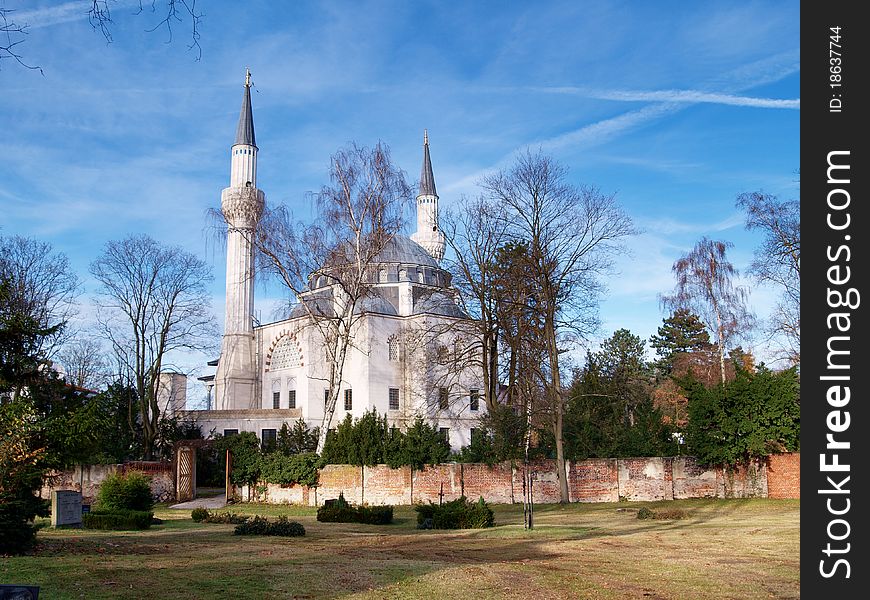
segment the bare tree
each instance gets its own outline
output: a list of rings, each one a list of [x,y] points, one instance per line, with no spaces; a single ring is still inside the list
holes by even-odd
[[[152,32],[164,28],[168,37],[167,42],[171,42],[173,37],[173,28],[176,24],[187,22],[190,33],[190,43],[188,48],[196,51],[198,61],[201,57],[200,34],[199,29],[204,15],[197,9],[196,0],[140,0],[135,15],[150,12],[156,15],[157,21],[147,31]],[[43,72],[41,67],[28,64],[20,53],[18,47],[26,40],[29,24],[16,18],[15,9],[0,6],[0,71],[4,60],[12,60],[22,67]],[[93,29],[100,32],[108,43],[113,42],[112,27],[114,23],[113,12],[116,0],[91,0],[82,6],[82,18],[86,17]]]
[[[459,321],[454,324],[469,330],[467,338],[471,341],[462,349],[470,360],[461,360],[461,369],[472,365],[483,373],[484,401],[491,412],[497,404],[499,367],[498,360],[499,330],[498,316],[499,310],[498,284],[500,251],[508,239],[506,228],[507,219],[502,215],[502,206],[485,198],[481,197],[474,200],[463,199],[455,209],[443,211],[442,228],[448,245],[453,251],[453,258],[446,263],[453,276],[453,285],[459,291],[458,298],[465,313],[472,317],[472,321]]]
[[[734,287],[733,280],[739,273],[726,258],[726,250],[734,245],[729,242],[716,241],[703,237],[690,252],[675,262],[672,269],[677,281],[673,294],[660,296],[661,303],[670,310],[686,309],[700,316],[710,331],[715,333],[719,358],[721,381],[726,382],[726,357],[728,343],[737,336],[748,331],[752,326],[753,318],[746,307],[748,292],[744,287]]]
[[[63,368],[68,382],[80,388],[97,389],[107,382],[110,366],[102,346],[98,340],[86,336],[82,336],[69,341],[58,353],[58,361]]]
[[[40,337],[40,347],[36,350],[45,359],[50,359],[64,342],[70,338],[72,331],[67,325],[69,321],[76,313],[76,299],[80,290],[79,280],[70,267],[67,257],[62,253],[54,253],[50,244],[19,236],[0,237],[0,274],[10,280],[9,300],[18,313],[28,315],[42,329],[54,328],[53,333]]]
[[[402,172],[392,165],[387,147],[380,144],[371,149],[353,144],[337,152],[331,159],[330,185],[324,186],[315,196],[318,214],[312,224],[295,223],[286,208],[281,207],[265,212],[252,239],[262,268],[277,276],[308,315],[308,326],[314,328],[322,343],[321,348],[327,368],[326,380],[328,392],[316,452],[322,452],[339,396],[348,353],[354,346],[355,333],[365,313],[362,301],[373,294],[373,285],[379,280],[375,266],[379,255],[391,242],[403,225],[403,214],[411,198],[411,191]]]
[[[544,154],[527,152],[520,155],[513,167],[485,178],[482,185],[488,196],[505,207],[508,233],[513,239],[527,244],[529,266],[536,288],[535,308],[541,321],[547,361],[541,370],[546,376],[546,401],[556,445],[556,457],[560,486],[560,501],[567,502],[569,497],[565,465],[563,430],[564,393],[560,367],[560,355],[573,340],[586,336],[597,328],[598,299],[603,290],[600,278],[611,269],[613,256],[622,249],[620,239],[635,232],[630,219],[620,208],[612,195],[605,195],[591,187],[578,187],[568,182],[566,169]]]
[[[775,196],[758,192],[740,194],[736,204],[746,212],[746,229],[760,231],[765,235],[761,247],[756,250],[754,259],[748,271],[757,281],[773,285],[781,290],[781,296],[766,326],[767,332],[781,343],[782,349],[781,356],[791,364],[800,364],[800,203],[796,200],[781,201]]]
[[[129,414],[129,425],[134,431],[138,422],[142,429],[144,457],[148,460],[152,457],[161,417],[158,396],[160,374],[167,366],[167,353],[176,350],[214,350],[217,332],[206,285],[213,279],[209,269],[202,260],[178,247],[164,247],[145,234],[107,243],[103,253],[91,265],[91,273],[102,286],[97,302],[99,326],[136,391],[138,400],[138,415]]]

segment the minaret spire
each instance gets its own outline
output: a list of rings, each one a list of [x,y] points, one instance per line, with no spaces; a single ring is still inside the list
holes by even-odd
[[[246,68],[245,85],[245,89],[243,99],[234,145],[245,145],[256,146],[250,93],[251,83],[251,72]]]
[[[424,129],[423,162],[421,173],[420,191],[419,195],[437,196],[429,149],[428,131]]]
[[[423,158],[421,173],[419,193],[417,197],[417,230],[410,238],[419,244],[438,262],[443,258],[446,247],[445,239],[438,224],[438,202],[439,198],[436,191],[434,176],[430,157],[428,131],[424,129]]]
[[[265,206],[265,194],[256,187],[258,149],[255,142],[250,92],[251,82],[250,70],[246,69],[243,101],[235,140],[231,149],[231,170],[230,185],[222,191],[221,209],[228,227],[227,244],[225,323],[221,353],[215,378],[215,409],[247,409],[260,407],[256,378],[257,368],[252,316],[254,308],[254,267],[252,239]]]

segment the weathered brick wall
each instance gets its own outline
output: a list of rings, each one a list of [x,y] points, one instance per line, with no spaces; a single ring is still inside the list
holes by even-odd
[[[431,502],[438,503],[440,498],[447,502],[463,495],[463,466],[458,464],[443,464],[421,470],[414,470],[412,474],[411,493],[412,502]],[[381,464],[378,468],[389,468]],[[443,499],[439,496],[443,491]]]
[[[322,504],[324,499],[333,498],[338,498],[342,492],[346,501],[358,504],[364,502],[363,490],[362,467],[347,465],[326,465],[320,472],[317,493],[318,504]]]
[[[379,466],[363,468],[363,493],[365,502],[375,505],[402,505],[411,504],[411,467],[404,467],[392,470],[384,465]]]
[[[577,502],[617,502],[619,498],[618,465],[616,459],[590,459],[588,460],[568,463],[568,480],[571,500]]]
[[[514,503],[523,501],[523,465],[506,462],[491,466],[480,464],[443,464],[417,471],[407,467],[392,469],[385,465],[366,467],[330,465],[321,470],[319,488],[267,486],[267,492],[261,500],[278,503],[282,502],[318,505],[342,493],[349,502],[377,505],[390,504],[396,505],[454,500],[463,495],[473,500],[481,496],[493,503]],[[647,501],[706,497],[768,497],[768,468],[764,462],[728,471],[701,467],[695,457],[681,457],[594,459],[567,463],[569,498],[571,502],[615,502],[622,498],[634,501]],[[561,498],[554,460],[540,460],[530,463],[534,500],[538,503],[555,503]],[[793,482],[795,475],[799,486],[799,460],[785,455],[772,463],[779,478]],[[771,489],[777,498],[793,492],[785,483]]]
[[[720,496],[721,478],[720,470],[701,467],[694,457],[681,457],[672,458],[672,474],[673,498],[678,499],[712,497]]]
[[[121,464],[76,466],[70,469],[49,473],[44,480],[40,494],[41,498],[50,498],[52,490],[64,490],[81,491],[84,503],[92,503],[95,499],[100,486],[108,476],[119,471],[124,472],[135,470],[142,471],[151,478],[151,485],[152,495],[157,502],[164,502],[170,500],[174,497],[174,476],[171,463],[153,462],[137,462]]]
[[[788,453],[768,456],[767,473],[768,498],[800,498],[800,453]]]
[[[485,500],[495,503],[512,503],[522,500],[522,489],[516,487],[513,481],[513,470],[511,462],[505,462],[491,466],[484,464],[467,464],[461,465],[465,496],[471,500],[475,500],[482,496]]]
[[[652,457],[648,458],[629,458],[617,460],[618,470],[617,482],[618,486],[618,497],[630,500],[666,500],[674,498],[672,467],[673,458]]]

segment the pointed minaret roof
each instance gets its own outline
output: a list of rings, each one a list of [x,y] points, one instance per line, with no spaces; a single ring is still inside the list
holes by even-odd
[[[424,130],[424,152],[419,191],[420,196],[426,195],[437,196],[436,191],[434,177],[429,153],[428,134],[427,130]]]
[[[249,145],[256,146],[250,94],[251,80],[251,76],[250,71],[246,69],[245,90],[234,145]]]

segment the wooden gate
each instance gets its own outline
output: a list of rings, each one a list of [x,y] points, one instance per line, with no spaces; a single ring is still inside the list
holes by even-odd
[[[177,451],[176,491],[177,501],[182,502],[194,499],[196,495],[196,449],[191,446],[180,446]]]

